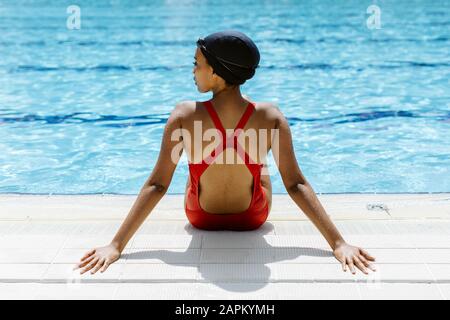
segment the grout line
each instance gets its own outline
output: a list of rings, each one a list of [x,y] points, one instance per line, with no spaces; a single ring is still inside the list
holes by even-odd
[[[359,300],[363,300],[363,296],[361,290],[360,285],[357,281],[355,284],[357,288]]]
[[[336,265],[340,265],[339,263],[333,260],[334,261],[310,262],[246,262],[248,261],[228,262],[219,261],[211,262],[204,262],[199,264],[203,266],[206,265],[230,265],[251,266],[255,265],[260,266],[291,266],[296,265],[300,266],[309,265],[325,266]],[[139,262],[131,263],[131,265],[166,265],[189,266],[193,266],[198,264],[191,261],[179,262],[181,261],[174,261],[172,262]],[[397,265],[401,266],[408,265],[413,265],[417,266],[425,264],[428,266],[433,264],[440,265],[446,265],[450,266],[450,263],[444,263],[440,262],[432,263],[420,263],[398,262],[377,262],[377,265],[383,265],[387,266],[392,265]],[[1,263],[0,265],[47,265],[52,264],[47,262],[32,262],[24,263],[12,262],[7,263]],[[53,265],[71,265],[74,263],[66,262],[62,262],[58,263],[53,263]],[[116,262],[114,265],[120,266],[124,266],[126,264],[126,260],[124,258],[121,263]],[[332,257],[324,257],[324,259],[329,259]]]
[[[200,268],[202,264],[201,261],[202,256],[203,252],[203,248],[204,234],[200,234],[200,251],[199,258],[197,266],[198,273],[197,271],[196,276],[199,279],[197,280],[201,280],[200,273]]]
[[[116,297],[118,293],[120,287],[120,283],[118,284],[114,287],[114,292],[113,292],[111,300],[116,300]]]
[[[445,300],[447,299],[445,297],[441,290],[440,286],[439,285],[440,282],[438,282],[434,274],[431,270],[428,265],[428,263],[424,263],[427,270],[431,275],[433,280],[433,284],[434,282],[436,286],[442,299]]]
[[[280,263],[276,262],[226,262],[220,261],[214,262],[200,263],[201,265],[218,264],[222,265],[226,264],[243,265],[309,265],[332,265],[340,263],[333,261],[328,262],[324,261],[320,262],[284,262]],[[3,263],[0,263],[0,265],[50,265],[48,264],[57,265],[71,265],[75,263],[71,262],[58,262],[54,263],[48,262],[7,262]],[[435,265],[433,264],[440,265],[444,264],[446,265],[450,265],[450,263],[446,262],[421,263],[399,262],[376,262],[377,265],[422,265],[420,264]],[[131,265],[169,265],[173,264],[180,265],[191,265],[195,264],[190,261],[184,262],[153,262],[131,263]],[[122,263],[115,262],[114,265],[126,265],[124,258]],[[333,257],[318,257],[325,259],[330,259]]]
[[[201,279],[197,280],[193,279],[124,279],[120,280],[116,279],[81,279],[80,283],[99,283],[97,284],[107,283],[186,283],[198,284],[205,283],[209,284],[222,283],[228,283],[251,284],[287,283],[300,284],[304,283],[347,284],[362,284],[367,282],[367,280],[359,279],[313,279],[309,280],[305,279],[293,280],[279,280],[275,279],[258,281],[253,280],[249,281],[242,281],[245,279],[238,279],[226,280],[222,279],[215,281]],[[23,284],[27,283],[46,284],[66,284],[67,280],[63,278],[59,279],[53,278],[55,279],[45,279],[41,280],[33,279],[0,279],[0,283],[10,283]],[[450,280],[440,280],[435,283],[428,279],[416,280],[409,280],[405,279],[399,280],[381,280],[377,283],[392,284],[450,284]]]

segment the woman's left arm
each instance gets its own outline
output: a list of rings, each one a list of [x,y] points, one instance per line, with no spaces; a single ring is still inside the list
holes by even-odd
[[[284,184],[289,195],[319,230],[328,242],[333,251],[334,256],[341,262],[343,270],[346,271],[346,264],[350,267],[351,272],[355,273],[355,264],[362,272],[367,273],[367,267],[375,271],[374,267],[369,263],[376,260],[365,251],[361,248],[350,245],[346,243],[326,212],[316,195],[312,187],[303,175],[297,162],[292,142],[292,137],[287,120],[276,105],[272,110],[277,121],[276,132],[272,142],[272,151],[281,176]]]

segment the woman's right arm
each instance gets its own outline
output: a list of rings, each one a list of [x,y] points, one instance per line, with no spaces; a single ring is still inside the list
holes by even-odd
[[[128,242],[168,190],[172,177],[182,153],[181,119],[183,114],[183,103],[179,103],[171,113],[165,126],[159,156],[155,166],[147,180],[142,187],[134,203],[127,216],[109,245],[93,249],[87,252],[76,266],[76,268],[84,268],[79,272],[82,273],[92,269],[91,273],[93,274],[101,268],[101,272],[104,272],[110,264],[118,260],[123,250]],[[176,139],[172,139],[172,134],[176,129],[180,129],[180,134],[175,134]]]

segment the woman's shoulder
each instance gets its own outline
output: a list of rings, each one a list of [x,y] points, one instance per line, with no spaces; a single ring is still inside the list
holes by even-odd
[[[194,112],[195,112],[197,102],[195,101],[186,100],[177,102],[172,111],[173,114],[180,118],[185,118]]]
[[[276,103],[272,102],[265,101],[259,102],[251,101],[255,106],[256,109],[268,112],[273,111],[273,110],[278,108],[278,106]]]
[[[176,103],[175,108],[175,109],[184,110],[191,110],[195,108],[197,102],[195,101],[187,100],[183,100],[185,101],[180,101]]]
[[[262,114],[266,117],[272,119],[277,119],[281,114],[281,112],[279,108],[277,103],[273,102],[261,101],[263,102],[256,102],[252,101],[255,107],[255,109],[258,113]]]

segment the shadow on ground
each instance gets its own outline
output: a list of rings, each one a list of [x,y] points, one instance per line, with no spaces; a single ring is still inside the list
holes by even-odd
[[[327,258],[334,256],[331,251],[317,248],[307,247],[272,246],[265,240],[264,235],[272,233],[274,226],[267,222],[255,231],[210,231],[195,229],[190,224],[186,225],[185,230],[192,235],[192,241],[185,252],[177,252],[169,250],[149,249],[140,251],[136,248],[130,253],[123,253],[122,258],[129,260],[139,260],[156,259],[170,265],[186,266],[187,262],[175,262],[179,261],[189,261],[192,257],[192,252],[199,248],[193,248],[192,243],[197,242],[199,236],[202,244],[201,256],[204,249],[247,249],[228,258],[224,257],[220,262],[214,262],[202,261],[202,256],[196,261],[201,277],[206,281],[228,291],[243,292],[255,291],[267,285],[270,278],[270,268],[265,264],[291,260],[303,256],[311,256]],[[267,250],[273,254],[265,254],[249,259],[249,251],[253,248]],[[226,265],[231,263],[236,264],[242,264],[242,268],[238,270],[239,274],[232,274],[231,270],[227,270]],[[214,264],[214,267],[202,268],[202,263]]]

